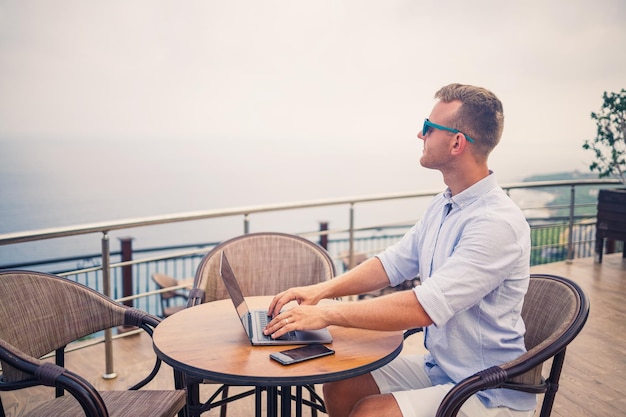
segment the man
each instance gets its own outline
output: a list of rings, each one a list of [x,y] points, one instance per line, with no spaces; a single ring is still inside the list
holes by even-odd
[[[353,416],[433,417],[446,392],[457,382],[478,371],[514,359],[525,351],[524,339],[525,327],[520,314],[529,279],[530,233],[527,222],[519,209],[496,183],[495,175],[488,169],[488,156],[500,140],[503,127],[503,111],[501,101],[487,89],[467,85],[451,84],[440,89],[435,96],[438,100],[417,136],[425,142],[420,162],[423,167],[440,170],[448,189],[435,197],[422,218],[398,243],[335,279],[311,286],[292,288],[275,296],[268,311],[275,315],[265,332],[277,338],[286,332],[298,329],[315,329],[333,325],[383,330],[401,330],[425,326],[424,341],[428,355],[401,355],[389,364],[369,374],[324,385],[324,396],[330,417]],[[535,395],[509,390],[490,390],[472,396],[458,414],[470,417],[485,416],[530,416],[535,406]],[[358,294],[398,284],[419,274],[422,282],[411,291],[403,291],[359,302],[316,305],[322,299]],[[283,304],[296,299],[300,306],[280,313]]]

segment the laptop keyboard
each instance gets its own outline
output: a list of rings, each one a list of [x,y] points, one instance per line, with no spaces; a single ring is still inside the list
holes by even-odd
[[[264,335],[262,331],[266,326],[269,322],[273,318],[266,313],[261,312],[258,314],[259,318],[258,322],[260,327],[258,334],[261,337],[266,340],[272,340],[271,335]],[[295,338],[295,333],[296,332],[292,331],[278,338],[280,340],[289,340]]]

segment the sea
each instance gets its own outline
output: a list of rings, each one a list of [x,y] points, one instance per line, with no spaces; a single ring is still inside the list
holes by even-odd
[[[420,167],[418,161],[421,151],[417,148],[385,158],[370,150],[320,149],[310,145],[284,147],[278,142],[231,138],[142,139],[138,140],[61,138],[0,138],[0,234],[199,211],[404,192],[442,191],[445,187],[440,174]],[[244,233],[243,216],[233,216],[224,218],[131,229],[110,232],[111,251],[119,250],[119,239],[132,238],[134,249],[184,244],[216,242]],[[101,233],[0,246],[0,267],[55,258],[98,254],[101,249]],[[250,215],[250,232],[275,231],[302,233],[318,230],[321,222],[329,223],[329,229],[341,229],[349,226],[349,205]],[[366,203],[355,206],[355,226],[365,227],[383,223],[414,223],[420,216],[430,199],[413,199],[382,203]],[[539,193],[531,193],[523,198],[540,201],[546,198]]]

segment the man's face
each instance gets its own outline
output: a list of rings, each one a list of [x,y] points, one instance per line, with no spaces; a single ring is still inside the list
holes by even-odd
[[[427,168],[441,170],[453,163],[451,153],[452,141],[455,134],[447,131],[434,128],[430,128],[424,136],[421,129],[416,136],[424,141],[423,153],[420,159],[420,164]],[[456,112],[461,105],[461,102],[455,101],[447,103],[440,101],[435,104],[428,119],[433,123],[444,126],[450,126]]]

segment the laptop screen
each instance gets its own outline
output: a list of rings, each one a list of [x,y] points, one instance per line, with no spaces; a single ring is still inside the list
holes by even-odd
[[[236,279],[233,271],[224,251],[222,251],[220,259],[220,274],[232,301],[243,325],[247,335],[251,337],[249,310],[241,289]]]

